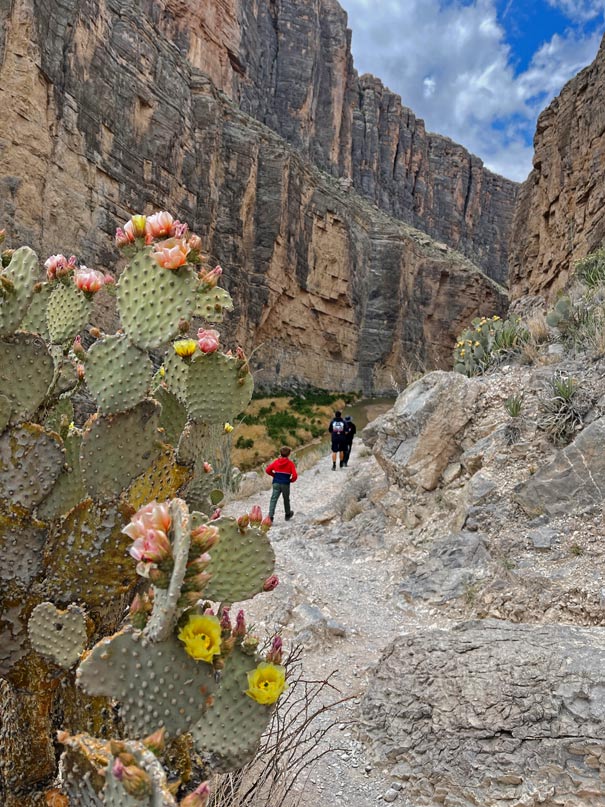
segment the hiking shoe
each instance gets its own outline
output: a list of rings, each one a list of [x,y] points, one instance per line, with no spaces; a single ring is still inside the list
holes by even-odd
[[[334,462],[333,461],[332,470],[336,470],[336,463]]]
[[[285,520],[288,521],[293,517],[294,513],[295,512],[291,511],[289,513],[285,515]]]

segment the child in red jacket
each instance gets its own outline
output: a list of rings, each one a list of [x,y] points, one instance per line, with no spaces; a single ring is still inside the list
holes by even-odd
[[[273,522],[276,506],[280,495],[283,495],[286,521],[290,520],[294,514],[290,506],[290,483],[297,481],[297,472],[296,467],[289,457],[291,450],[288,446],[283,446],[280,450],[280,456],[269,465],[268,465],[265,472],[273,478],[272,492],[269,509],[269,516]]]

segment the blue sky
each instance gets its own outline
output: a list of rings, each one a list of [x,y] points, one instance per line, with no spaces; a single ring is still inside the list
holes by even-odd
[[[360,73],[369,72],[382,79],[389,88],[401,95],[403,103],[424,119],[428,130],[449,136],[483,159],[488,168],[512,179],[523,181],[531,169],[532,143],[537,115],[572,77],[595,58],[605,27],[605,0],[339,0],[347,12],[353,34],[352,47],[356,67]]]

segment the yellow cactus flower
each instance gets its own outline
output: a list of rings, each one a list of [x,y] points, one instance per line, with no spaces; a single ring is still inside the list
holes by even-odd
[[[181,629],[178,634],[178,638],[184,645],[185,650],[189,656],[198,661],[212,662],[213,657],[221,653],[221,628],[219,620],[216,616],[192,614],[185,625]]]
[[[460,356],[463,357],[465,354],[465,350],[463,347],[460,352]]]
[[[174,350],[177,355],[184,358],[192,356],[197,348],[196,340],[190,339],[177,340],[173,345]]]
[[[495,321],[501,320],[499,319],[501,318],[497,315],[496,315],[492,318],[494,322]]]
[[[256,668],[247,673],[249,689],[244,693],[260,704],[269,705],[275,703],[279,697],[287,687],[285,680],[285,669],[283,666],[265,662],[261,662]]]
[[[165,375],[165,370],[164,366],[161,366],[159,370],[159,375],[162,377],[166,376]]]
[[[233,431],[235,429],[234,428],[229,422],[225,422],[224,427],[224,431],[225,433],[229,433]]]
[[[475,348],[476,347],[480,346],[480,342],[479,341],[475,341],[474,344]]]

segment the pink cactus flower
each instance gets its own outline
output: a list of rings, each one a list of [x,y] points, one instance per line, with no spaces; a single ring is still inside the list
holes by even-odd
[[[122,248],[128,245],[134,241],[134,237],[126,233],[124,229],[117,227],[115,237],[115,243],[118,248]]]
[[[216,266],[213,270],[200,270],[199,275],[200,279],[204,284],[210,288],[216,287],[219,279],[222,274],[223,270],[220,266]],[[190,242],[191,245],[191,239]]]
[[[210,518],[210,520],[216,520],[220,518],[222,514],[222,509],[217,507],[214,511]]]
[[[94,293],[100,290],[105,284],[105,275],[101,272],[82,265],[82,266],[74,272],[74,282],[79,289],[87,293]]]
[[[210,792],[209,782],[206,781],[201,784],[191,793],[186,796],[180,803],[180,807],[207,807],[210,796]]]
[[[134,522],[140,522],[143,529],[156,529],[161,530],[167,533],[171,526],[171,518],[169,508],[169,502],[164,502],[160,503],[152,501],[138,510],[131,519],[131,524]],[[134,540],[139,535],[134,535],[129,531],[130,525],[124,529],[125,533]]]
[[[152,255],[153,259],[163,268],[173,270],[179,268],[187,263],[187,256],[190,250],[185,239],[170,238],[156,243]]]
[[[153,238],[164,238],[172,236],[172,229],[174,221],[172,215],[166,211],[162,211],[147,217],[146,222],[146,233]]]
[[[254,505],[251,509],[249,515],[250,525],[257,526],[261,524],[263,519],[261,507],[258,505]]]
[[[175,220],[172,225],[170,235],[177,238],[184,238],[188,235],[189,228],[188,224]]]
[[[159,563],[172,556],[172,550],[171,545],[165,533],[159,530],[148,530],[145,535],[137,538],[129,549],[129,554],[136,560],[145,563]]]
[[[266,579],[263,585],[263,591],[268,592],[274,590],[278,586],[279,582],[277,575],[273,575]]]
[[[104,277],[105,281],[105,285],[114,285],[115,283],[115,279],[111,274],[107,273],[105,273]]]
[[[124,775],[125,767],[121,760],[120,761],[119,757],[115,759],[114,764],[112,768],[112,774],[117,780],[122,781]]]
[[[219,540],[219,529],[216,527],[205,524],[198,527],[191,532],[191,543],[195,548],[204,553],[209,551]]]
[[[198,346],[203,353],[208,354],[215,352],[218,349],[220,336],[217,330],[211,329],[206,330],[201,327],[198,331]]]
[[[202,244],[201,238],[195,234],[190,234],[188,240],[188,242],[191,250],[199,252],[201,250]]]
[[[44,267],[46,270],[48,280],[53,282],[57,277],[57,271],[65,268],[69,265],[67,259],[63,254],[58,254],[49,257],[44,263]]]

